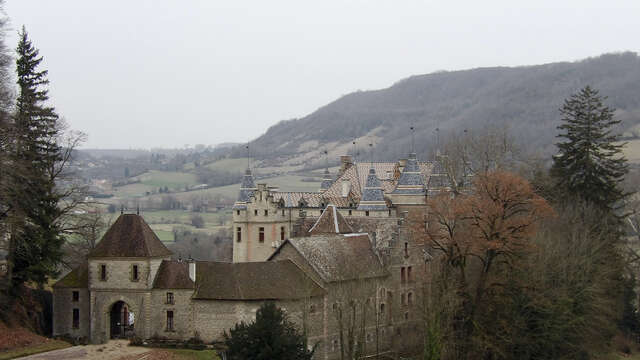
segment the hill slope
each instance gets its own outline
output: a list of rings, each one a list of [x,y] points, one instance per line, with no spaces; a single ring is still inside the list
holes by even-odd
[[[382,90],[356,92],[342,97],[301,119],[283,121],[269,128],[266,133],[252,142],[252,154],[268,163],[291,165],[322,165],[322,149],[328,148],[331,158],[352,150],[352,139],[357,138],[360,148],[371,142],[376,144],[376,158],[387,160],[405,156],[410,142],[409,127],[413,122],[416,128],[416,149],[423,157],[436,143],[435,129],[440,128],[440,134],[478,128],[488,124],[508,125],[512,133],[527,147],[547,154],[552,151],[560,115],[558,111],[564,99],[586,85],[591,85],[609,98],[606,104],[618,109],[617,115],[625,122],[620,131],[625,131],[640,123],[640,59],[636,53],[627,52],[618,54],[609,54],[576,62],[567,62],[511,68],[505,67],[486,68],[412,76]],[[232,150],[233,156],[241,156],[245,150],[239,146]]]

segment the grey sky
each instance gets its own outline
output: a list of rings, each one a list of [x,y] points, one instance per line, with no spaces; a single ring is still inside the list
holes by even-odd
[[[10,47],[15,48],[17,28],[24,24],[44,58],[51,82],[50,94],[56,107],[75,129],[88,133],[89,139],[84,147],[123,148],[164,147],[246,141],[256,137],[280,120],[304,116],[340,96],[356,90],[384,88],[410,75],[487,66],[532,64],[579,59],[611,51],[638,50],[640,35],[640,1],[539,0],[471,1],[357,0],[182,1],[138,0],[6,0],[5,7],[13,28],[8,40]]]

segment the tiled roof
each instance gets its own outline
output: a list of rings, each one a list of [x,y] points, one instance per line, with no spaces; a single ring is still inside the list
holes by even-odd
[[[196,289],[193,299],[242,300],[265,300],[288,299],[298,299],[313,296],[321,296],[326,292],[322,288],[290,260],[277,261],[236,263],[208,262],[196,262]]]
[[[246,209],[246,203],[250,201],[251,195],[252,197],[256,189],[253,177],[251,170],[247,168],[243,177],[238,197],[236,202],[233,207],[233,209]]]
[[[189,277],[188,263],[168,260],[163,260],[157,272],[157,274],[153,284],[153,289],[195,289],[195,284]]]
[[[89,263],[85,262],[74,269],[53,285],[53,288],[88,288],[88,264]]]
[[[408,158],[395,187],[395,188],[392,192],[393,194],[408,195],[424,195],[426,192],[424,179],[417,161],[416,155],[415,153],[411,153]]]
[[[344,218],[337,210],[335,205],[330,204],[325,209],[322,214],[308,231],[310,235],[345,233],[352,233],[353,231],[351,227]]]
[[[88,255],[89,258],[102,257],[153,257],[170,256],[172,253],[168,250],[141,216],[136,214],[122,214],[118,218],[105,234],[97,245]]]
[[[322,203],[325,202],[321,193],[317,192],[273,192],[272,194],[275,202],[278,202],[281,198],[284,202],[284,206],[289,208],[291,207],[295,208],[300,206],[301,201],[306,205],[303,207],[313,207],[320,208]]]
[[[367,234],[336,234],[332,235],[322,235],[289,239],[281,247],[289,243],[304,257],[324,281],[329,282],[341,281],[359,278],[369,278],[385,276],[388,274],[385,270],[379,258],[374,251],[371,243]]]
[[[387,206],[385,201],[381,183],[376,174],[375,168],[371,167],[369,171],[361,199],[357,209],[360,210],[386,210]]]

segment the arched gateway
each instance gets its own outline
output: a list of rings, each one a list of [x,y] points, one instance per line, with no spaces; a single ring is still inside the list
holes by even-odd
[[[134,330],[135,314],[130,308],[128,304],[123,301],[118,301],[113,304],[109,313],[110,315],[110,339],[127,338],[134,335]]]

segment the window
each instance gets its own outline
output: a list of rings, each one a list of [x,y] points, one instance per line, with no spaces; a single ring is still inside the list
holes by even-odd
[[[409,256],[408,251],[408,242],[405,242],[404,245],[404,251],[405,255],[403,256],[407,257]]]
[[[365,211],[365,216],[369,216],[369,211]]]
[[[236,211],[237,215],[240,215],[240,210],[238,210]]]
[[[408,266],[407,269],[407,277],[408,281],[413,281],[412,270],[412,266]]]
[[[138,281],[139,279],[138,265],[132,265],[132,269],[131,276],[132,281]]]
[[[268,210],[264,210],[264,216],[268,216]]]
[[[332,308],[335,312],[338,308],[338,305],[335,301],[332,305]]]
[[[258,216],[258,210],[256,210],[258,209],[254,210],[254,216]]]
[[[166,304],[174,304],[174,294],[171,292],[167,292],[166,295]]]
[[[339,341],[334,339],[332,342],[332,351],[334,351],[334,352],[338,350],[339,346]]]
[[[285,240],[285,228],[283,225],[280,229],[280,240],[283,241]]]
[[[382,303],[380,305],[380,313],[383,314],[385,310],[385,305],[386,304]]]
[[[409,292],[407,296],[407,299],[408,305],[412,305],[413,301],[413,293],[411,292]]]
[[[315,305],[311,304],[309,308],[309,312],[310,314],[314,314],[315,312]]]
[[[80,322],[79,314],[79,310],[78,308],[74,308],[73,311],[73,320],[72,325],[73,329],[78,329],[79,327],[79,320]]]
[[[320,209],[320,215],[322,215],[324,210],[322,209]]]
[[[236,240],[237,242],[241,242],[242,235],[241,228],[242,227],[237,227],[236,230]]]
[[[352,210],[348,210],[348,215],[351,216],[352,214]]]
[[[102,281],[106,281],[107,277],[107,273],[106,264],[101,264],[100,267],[100,280]]]
[[[262,243],[263,243],[265,239],[264,228],[265,227],[259,227],[259,242]]]
[[[405,283],[406,281],[406,271],[405,267],[402,267],[401,270],[401,283]]]
[[[283,208],[281,211],[281,215],[284,216],[285,216],[285,211]]]
[[[173,331],[174,329],[174,314],[172,310],[168,310],[166,313],[166,331]]]
[[[79,300],[79,291],[73,291],[72,294],[72,301],[74,302],[78,302]]]
[[[391,209],[389,209],[388,212],[388,216],[389,216],[393,215],[391,213]]]

